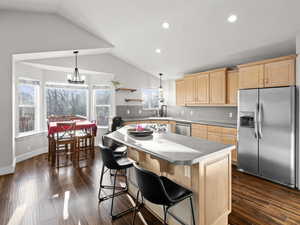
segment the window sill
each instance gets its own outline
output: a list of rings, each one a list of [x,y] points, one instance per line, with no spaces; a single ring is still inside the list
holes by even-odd
[[[15,140],[21,139],[26,137],[33,136],[39,134],[43,134],[47,132],[48,131],[33,131],[29,132],[23,133],[17,135],[15,138]]]

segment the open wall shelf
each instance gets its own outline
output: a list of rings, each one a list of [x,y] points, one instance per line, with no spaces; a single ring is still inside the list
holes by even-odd
[[[133,92],[137,91],[137,89],[125,88],[117,88],[116,91],[122,91]]]

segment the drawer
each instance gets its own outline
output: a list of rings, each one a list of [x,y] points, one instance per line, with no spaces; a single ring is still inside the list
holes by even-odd
[[[220,133],[208,132],[207,136],[207,140],[215,142],[222,143],[222,135]]]
[[[207,126],[208,132],[215,133],[220,133],[221,135],[222,131],[222,127],[214,126]]]
[[[222,133],[225,134],[232,135],[236,136],[237,134],[237,129],[235,128],[224,128],[223,126],[222,131]]]

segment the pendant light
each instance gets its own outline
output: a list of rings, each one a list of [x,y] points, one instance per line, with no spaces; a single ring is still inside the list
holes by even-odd
[[[159,102],[162,103],[164,102],[163,91],[162,82],[162,78],[163,74],[161,73],[159,73],[160,84],[159,87]]]
[[[69,83],[76,84],[83,84],[85,81],[85,76],[80,76],[77,64],[78,51],[74,51],[73,53],[75,54],[75,66],[74,73],[72,74],[68,74],[67,78]]]

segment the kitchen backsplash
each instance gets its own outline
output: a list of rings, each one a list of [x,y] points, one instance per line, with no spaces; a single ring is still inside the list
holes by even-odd
[[[157,110],[144,110],[142,105],[117,105],[116,108],[116,114],[117,116],[121,116],[123,118],[137,118],[150,117],[157,116]]]
[[[237,123],[237,107],[188,107],[172,106],[168,106],[167,115],[168,117],[172,117],[177,118],[189,120],[197,120],[210,121],[228,123]],[[143,106],[135,105],[117,105],[116,110],[116,114],[124,118],[137,118],[150,117],[157,116],[157,110],[143,110]]]

